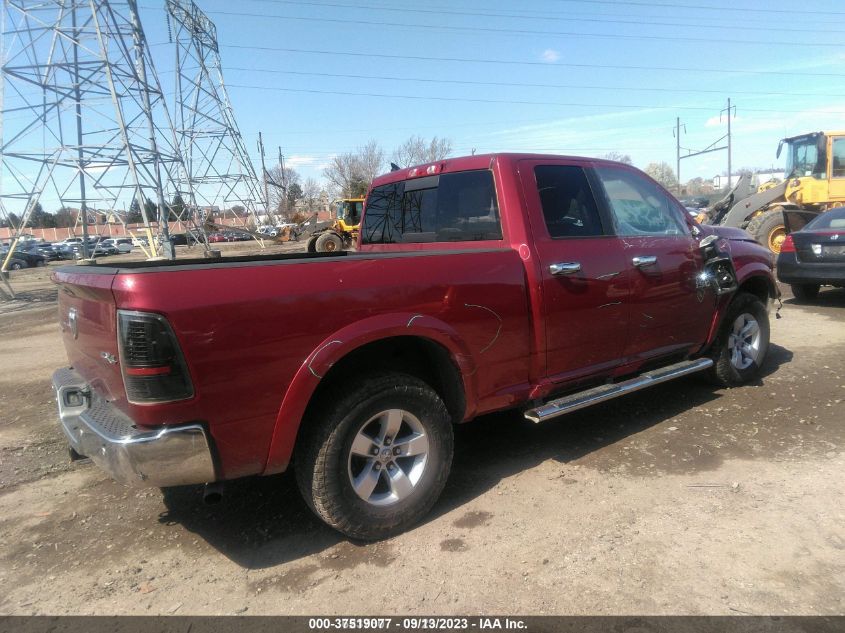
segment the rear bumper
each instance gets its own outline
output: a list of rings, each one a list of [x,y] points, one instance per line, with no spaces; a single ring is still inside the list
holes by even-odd
[[[203,426],[195,423],[152,430],[138,428],[133,421],[110,403],[97,398],[85,381],[73,369],[63,368],[53,373],[53,385],[58,406],[60,423],[71,447],[80,455],[89,457],[116,480],[131,485],[160,487],[215,482],[215,469],[210,442]]]
[[[777,278],[781,283],[791,284],[845,285],[845,262],[808,263],[799,261],[793,252],[779,255],[777,263]]]

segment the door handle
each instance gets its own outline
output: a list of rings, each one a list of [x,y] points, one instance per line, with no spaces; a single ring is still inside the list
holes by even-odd
[[[632,259],[633,265],[637,267],[644,267],[653,265],[657,263],[657,256],[637,256]]]
[[[574,273],[581,271],[581,264],[578,262],[563,262],[549,265],[549,272],[554,276],[575,274]]]

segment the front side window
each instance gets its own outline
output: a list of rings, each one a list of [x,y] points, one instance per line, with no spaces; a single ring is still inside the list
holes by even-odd
[[[623,236],[636,236],[640,235],[659,236],[684,235],[688,234],[688,229],[684,224],[673,200],[655,184],[631,171],[612,167],[597,167],[596,172],[604,187],[606,199],[614,220],[617,234]]]
[[[362,232],[362,244],[375,244],[501,240],[502,232],[492,173],[486,170],[461,172],[424,177],[375,187],[368,196]]]
[[[597,206],[583,167],[568,165],[540,165],[535,168],[535,178],[543,212],[545,223],[550,237],[555,238],[600,236],[604,233]]]
[[[845,137],[841,137],[839,138],[834,138],[832,142],[832,178],[845,178]]]

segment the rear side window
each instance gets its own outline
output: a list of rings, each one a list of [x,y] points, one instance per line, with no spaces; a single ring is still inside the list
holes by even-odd
[[[535,168],[535,177],[546,226],[551,238],[599,236],[604,233],[595,199],[583,168],[578,166],[564,165],[540,165]]]
[[[503,237],[492,172],[486,170],[444,174],[383,185],[373,189],[368,196],[362,231],[362,244],[375,244],[499,240]]]

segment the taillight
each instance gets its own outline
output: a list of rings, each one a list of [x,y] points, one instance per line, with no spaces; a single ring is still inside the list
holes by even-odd
[[[118,310],[118,340],[123,378],[128,401],[137,404],[182,400],[193,397],[193,389],[184,359],[172,330],[164,317],[152,313]]]
[[[792,253],[796,252],[796,250],[792,235],[787,235],[783,242],[782,241],[780,252],[783,253]]]

